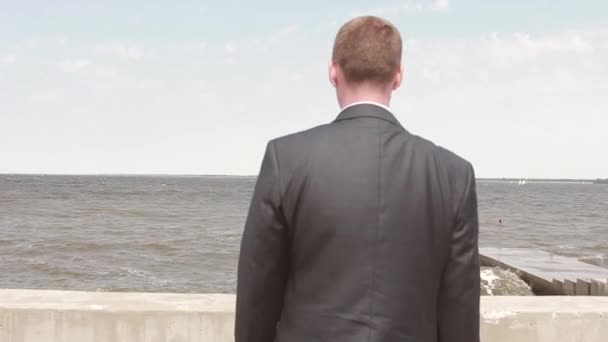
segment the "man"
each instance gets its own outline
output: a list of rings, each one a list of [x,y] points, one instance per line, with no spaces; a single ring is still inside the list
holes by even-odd
[[[406,131],[388,108],[392,92],[400,86],[403,74],[401,66],[402,43],[398,30],[387,21],[376,17],[359,17],[345,24],[337,34],[329,74],[342,110],[335,122],[271,141],[268,145],[254,193],[243,236],[238,274],[235,342],[361,342],[479,342],[479,271],[477,203],[474,173],[471,164],[450,152]]]

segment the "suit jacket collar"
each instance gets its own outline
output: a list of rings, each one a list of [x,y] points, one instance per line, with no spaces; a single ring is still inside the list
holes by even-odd
[[[375,118],[389,122],[397,126],[401,127],[401,125],[394,115],[387,108],[383,106],[372,103],[359,103],[357,104],[351,105],[344,108],[340,113],[334,122],[359,118]]]

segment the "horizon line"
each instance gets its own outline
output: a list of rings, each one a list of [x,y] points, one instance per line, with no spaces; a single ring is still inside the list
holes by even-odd
[[[24,173],[4,172],[0,172],[0,176],[10,175],[15,176],[153,176],[184,177],[257,177],[257,174],[181,174],[173,173],[169,174],[159,173]],[[608,178],[582,178],[560,177],[476,177],[477,180],[491,180],[508,181],[515,180],[538,181],[587,181],[591,182],[599,180],[608,179]]]

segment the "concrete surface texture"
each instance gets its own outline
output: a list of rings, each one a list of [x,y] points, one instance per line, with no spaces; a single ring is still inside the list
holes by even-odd
[[[576,259],[552,254],[541,250],[518,248],[480,248],[481,259],[482,265],[494,267],[498,266],[518,273],[530,285],[537,294],[557,294],[595,296],[608,296],[608,269],[582,262]]]
[[[195,341],[212,342],[233,342],[234,295],[194,294],[153,294],[7,290],[0,290],[0,342],[191,342]],[[481,318],[482,341],[493,342],[550,342],[558,341],[565,342],[604,342],[608,336],[608,297],[482,297]]]

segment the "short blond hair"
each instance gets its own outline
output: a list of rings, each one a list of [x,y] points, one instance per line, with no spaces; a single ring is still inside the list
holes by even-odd
[[[335,39],[332,56],[332,61],[339,66],[348,82],[355,83],[369,82],[383,84],[389,83],[393,79],[401,64],[402,52],[402,42],[400,34],[396,27],[387,20],[373,16],[363,16],[351,20],[340,28]]]

